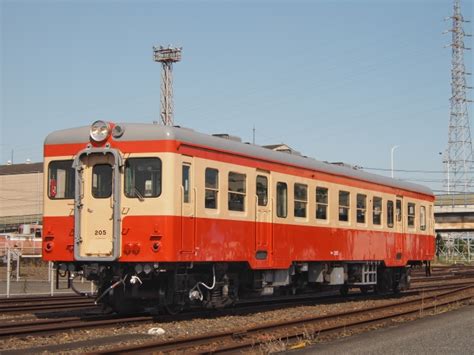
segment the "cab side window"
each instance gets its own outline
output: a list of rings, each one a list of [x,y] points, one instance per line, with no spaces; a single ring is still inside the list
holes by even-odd
[[[48,197],[51,199],[74,199],[75,189],[75,171],[72,166],[74,162],[71,160],[64,160],[60,161],[53,161],[49,164],[48,169]]]

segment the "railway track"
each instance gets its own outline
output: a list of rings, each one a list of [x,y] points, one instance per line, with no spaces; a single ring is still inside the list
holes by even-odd
[[[328,315],[302,318],[289,321],[278,322],[232,331],[208,334],[186,338],[175,339],[170,341],[158,341],[95,352],[99,354],[129,354],[155,351],[164,352],[220,353],[240,351],[253,348],[266,343],[279,340],[292,341],[304,339],[312,335],[320,335],[369,325],[375,323],[386,322],[397,317],[410,316],[456,302],[466,301],[473,298],[474,294],[465,295],[464,292],[474,289],[474,284],[430,296],[420,296],[413,300],[402,300],[385,305]]]
[[[52,311],[96,307],[92,299],[91,299],[73,295],[69,296],[56,296],[34,297],[21,297],[5,299],[0,299],[0,313],[4,314],[7,313],[23,313],[43,311]]]
[[[232,315],[243,315],[289,307],[320,304],[333,304],[348,301],[358,301],[376,299],[393,298],[393,295],[380,296],[380,295],[355,293],[345,297],[332,295],[320,296],[301,296],[296,299],[292,297],[271,300],[264,303],[260,300],[242,302],[234,308],[225,309],[218,312],[213,310],[196,310],[172,316],[164,315],[157,316],[141,315],[130,316],[108,315],[101,314],[82,317],[65,317],[50,319],[41,319],[21,321],[17,320],[14,321],[7,319],[0,323],[0,338],[15,337],[20,337],[38,334],[52,334],[65,331],[105,327],[127,324],[150,322],[159,321],[162,323],[219,316]],[[428,292],[437,292],[447,290],[459,289],[461,287],[474,287],[474,279],[471,283],[467,282],[461,284],[420,287],[415,290],[409,290],[399,295],[399,297],[415,296],[424,294]]]

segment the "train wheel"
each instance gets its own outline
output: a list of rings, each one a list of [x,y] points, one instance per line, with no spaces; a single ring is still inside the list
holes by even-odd
[[[360,286],[359,288],[361,293],[364,295],[366,295],[369,291],[369,286]]]
[[[141,311],[140,307],[134,302],[130,299],[126,298],[122,287],[116,287],[110,294],[109,306],[118,314],[131,314],[136,313]]]
[[[342,285],[339,290],[340,294],[345,297],[348,295],[349,291],[349,289],[348,285]]]
[[[169,292],[165,284],[162,284],[160,288],[159,289],[159,308],[160,312],[170,315],[175,315],[179,313],[183,310],[184,306],[173,302],[173,297],[170,297]]]
[[[167,305],[163,307],[163,310],[169,315],[176,315],[180,313],[183,309],[184,308],[180,305],[176,305],[176,304],[174,305]]]

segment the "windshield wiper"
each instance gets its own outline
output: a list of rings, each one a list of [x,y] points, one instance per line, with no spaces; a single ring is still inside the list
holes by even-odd
[[[137,187],[134,186],[133,188],[134,188],[135,195],[137,196],[140,201],[144,201],[144,198],[139,191]]]

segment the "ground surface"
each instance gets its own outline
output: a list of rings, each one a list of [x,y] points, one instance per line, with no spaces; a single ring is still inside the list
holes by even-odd
[[[380,329],[356,335],[329,343],[321,344],[293,353],[304,354],[365,354],[382,354],[386,355],[397,354],[474,354],[474,305],[469,305],[456,310],[424,318],[411,322],[403,323],[398,326]]]

